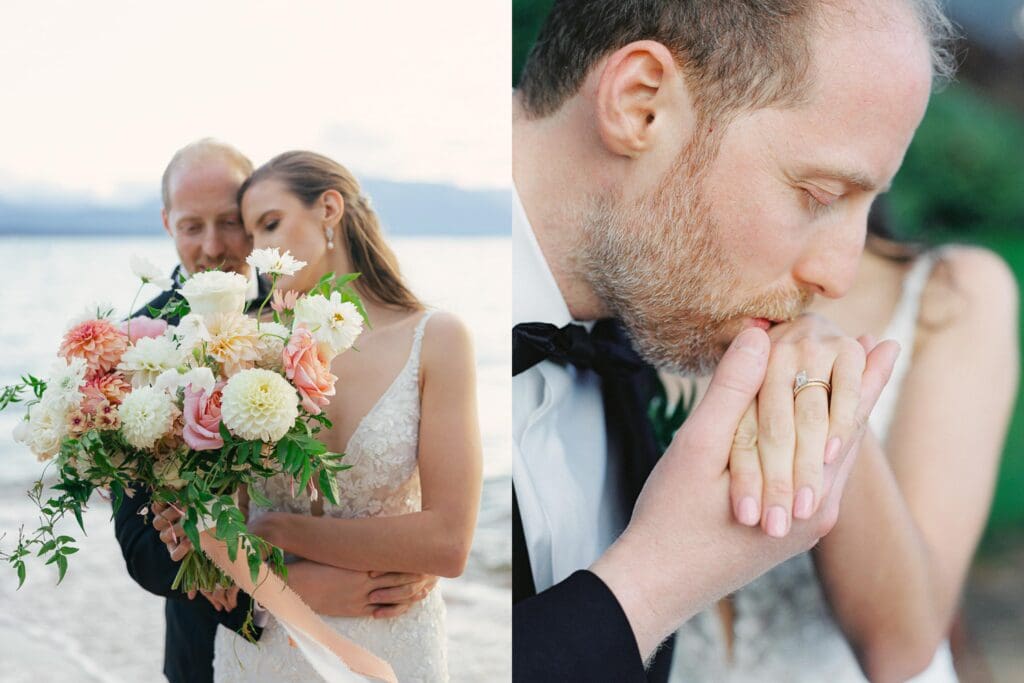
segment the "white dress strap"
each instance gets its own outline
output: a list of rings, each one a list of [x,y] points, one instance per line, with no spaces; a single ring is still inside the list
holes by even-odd
[[[879,398],[869,420],[869,424],[880,441],[884,442],[893,418],[903,379],[911,367],[922,295],[936,264],[942,257],[943,249],[926,252],[918,256],[904,277],[900,298],[884,334],[882,339],[893,339],[901,345],[901,352],[896,362],[890,379]]]

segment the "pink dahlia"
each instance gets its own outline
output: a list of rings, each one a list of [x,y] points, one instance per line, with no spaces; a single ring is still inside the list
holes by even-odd
[[[335,383],[338,378],[329,372],[329,362],[320,350],[317,341],[307,327],[299,325],[294,331],[283,352],[283,364],[286,376],[294,384],[300,395],[303,407],[311,414],[316,415],[321,412],[321,408],[330,404],[327,397],[335,395]]]
[[[104,319],[95,319],[80,323],[66,333],[60,347],[59,355],[67,359],[74,357],[83,358],[87,364],[89,375],[108,372],[116,367],[128,345],[128,337],[109,321]]]
[[[115,406],[121,403],[125,395],[131,391],[131,385],[122,372],[112,372],[102,375],[97,374],[89,378],[82,390],[83,396],[82,408],[86,413],[93,414],[102,402]]]

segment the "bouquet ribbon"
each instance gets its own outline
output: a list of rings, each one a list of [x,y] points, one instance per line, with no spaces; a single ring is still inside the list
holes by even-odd
[[[209,529],[200,534],[201,548],[219,568],[233,579],[237,585],[270,612],[285,629],[312,667],[329,683],[364,683],[369,680],[397,683],[397,679],[390,665],[367,650],[340,635],[332,629],[275,574],[265,565],[260,566],[257,582],[253,583],[244,553],[239,552],[234,561],[230,560],[226,544],[212,535]]]

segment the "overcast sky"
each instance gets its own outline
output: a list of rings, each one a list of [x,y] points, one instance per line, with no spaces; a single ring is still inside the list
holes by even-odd
[[[266,1],[89,2],[67,1],[2,4],[0,13],[3,36],[0,42],[0,196],[58,192],[108,199],[130,199],[155,192],[164,166],[177,147],[208,134],[235,144],[257,164],[286,149],[307,148],[327,154],[364,176],[455,184],[467,188],[506,188],[510,186],[510,116],[511,26],[509,2],[497,0]]]

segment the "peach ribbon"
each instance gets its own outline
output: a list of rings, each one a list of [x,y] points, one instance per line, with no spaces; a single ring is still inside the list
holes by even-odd
[[[364,683],[366,679],[397,683],[397,679],[390,665],[363,648],[334,631],[275,574],[261,564],[256,585],[252,581],[244,552],[239,551],[234,562],[229,559],[226,543],[210,535],[213,528],[202,531],[200,538],[202,549],[241,589],[250,595],[269,611],[286,630],[313,668],[330,683]]]

